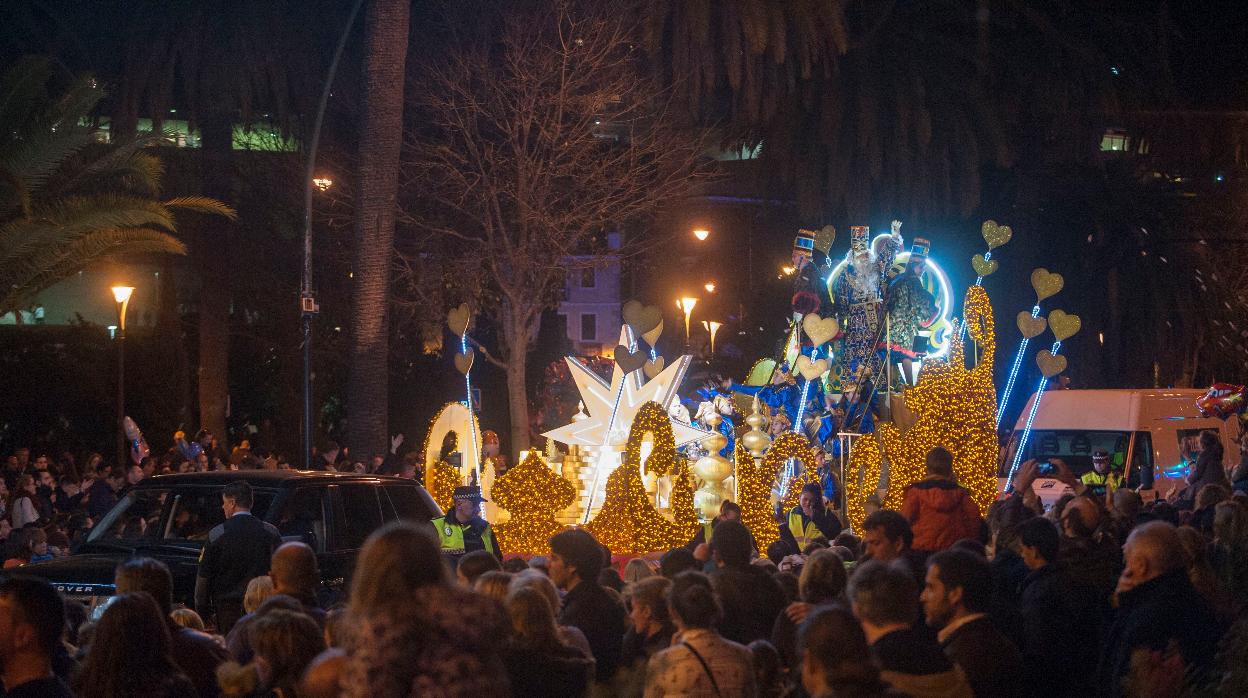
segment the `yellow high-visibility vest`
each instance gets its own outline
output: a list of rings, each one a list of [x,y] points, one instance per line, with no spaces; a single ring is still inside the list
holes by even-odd
[[[439,539],[442,553],[449,555],[460,555],[466,553],[463,532],[463,526],[455,522],[449,522],[445,516],[431,521]],[[491,527],[487,524],[482,533],[482,542],[485,550],[493,554],[494,546]]]
[[[790,511],[788,518],[788,527],[797,543],[799,552],[805,549],[806,545],[816,538],[826,538],[816,525],[813,518],[803,527],[802,522],[802,513],[800,507],[796,507]]]

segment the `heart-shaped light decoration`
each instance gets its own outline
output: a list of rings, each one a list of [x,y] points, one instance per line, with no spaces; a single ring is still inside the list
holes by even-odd
[[[999,265],[996,260],[986,260],[982,254],[975,254],[972,259],[972,266],[978,276],[985,277],[990,275],[998,269]]]
[[[657,306],[644,306],[640,301],[630,300],[622,306],[622,317],[625,323],[629,325],[635,335],[642,336],[662,324],[662,312]]]
[[[812,360],[809,356],[800,355],[795,362],[795,369],[802,377],[809,381],[814,381],[828,371],[829,367],[828,361],[825,359]]]
[[[664,357],[658,355],[655,359],[646,361],[645,365],[643,367],[644,375],[648,378],[652,379],[658,376],[663,370],[665,366],[665,362]]]
[[[1041,317],[1032,317],[1027,311],[1020,311],[1017,316],[1016,321],[1019,330],[1025,338],[1030,339],[1037,337],[1044,332],[1047,327],[1047,322],[1045,318]]]
[[[648,345],[655,348],[658,339],[661,335],[664,329],[664,324],[661,319],[656,327],[642,334],[641,336]]]
[[[647,363],[647,355],[641,351],[631,352],[625,345],[617,345],[614,354],[614,358],[617,365],[627,374],[642,368]]]
[[[455,366],[460,373],[466,375],[468,374],[474,362],[475,356],[474,350],[470,348],[466,353],[459,353],[454,356],[454,362]]]
[[[1048,316],[1048,324],[1054,335],[1058,341],[1063,341],[1074,335],[1081,329],[1081,318],[1073,314],[1068,314],[1059,309],[1054,309]]]
[[[802,321],[802,328],[814,346],[819,346],[836,337],[840,331],[839,325],[836,319],[832,317],[824,318],[812,313],[805,316]]]
[[[1042,374],[1046,378],[1051,378],[1063,372],[1067,367],[1067,360],[1065,356],[1059,355],[1054,355],[1047,349],[1039,352],[1036,358],[1036,362]]]
[[[1012,230],[1009,226],[1003,225],[999,225],[996,221],[988,220],[982,224],[981,233],[987,244],[990,250],[994,249],[1007,243],[1012,239]]]
[[[1061,291],[1064,286],[1064,278],[1058,273],[1053,273],[1044,268],[1036,268],[1031,275],[1031,283],[1036,294],[1037,298],[1037,303],[1056,294]]]
[[[471,321],[471,314],[468,304],[464,303],[447,312],[447,325],[452,334],[458,337],[463,335],[466,331]]]

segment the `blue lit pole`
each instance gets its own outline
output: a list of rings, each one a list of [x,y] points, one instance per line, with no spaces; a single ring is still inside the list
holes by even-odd
[[[1023,433],[1018,442],[1005,489],[1006,492],[1012,492],[1013,480],[1020,464],[1031,432],[1034,419],[1048,382],[1049,377],[1042,377],[1032,404],[1025,421]],[[1049,350],[1052,355],[1056,356],[1060,350],[1062,340],[1056,340]]]
[[[995,427],[999,428],[1007,405],[1011,395],[1028,345],[1031,338],[1024,336],[1021,342],[1009,374],[1005,388],[999,400],[998,409],[995,420]],[[1036,319],[1041,311],[1038,303],[1032,307],[1031,318]]]
[[[469,442],[473,452],[475,453],[477,436],[476,431],[476,420],[473,408],[472,389],[469,370],[464,373],[466,389],[466,404],[469,415]],[[477,453],[474,459],[475,467],[474,474],[477,486],[481,486],[480,463],[480,457]],[[460,336],[461,354],[467,355],[468,349],[467,328]]]
[[[959,324],[959,335],[958,339],[959,343],[964,343],[966,336],[966,322],[964,321]],[[990,248],[983,256],[985,262],[992,260],[992,251]],[[984,275],[979,275],[975,281],[974,286],[982,286]]]

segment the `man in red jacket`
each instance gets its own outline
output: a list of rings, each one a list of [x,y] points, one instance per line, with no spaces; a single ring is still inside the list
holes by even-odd
[[[953,476],[953,456],[946,448],[937,447],[929,451],[925,459],[926,477],[905,490],[901,513],[910,523],[914,534],[913,549],[926,553],[942,551],[949,548],[957,541],[964,538],[978,538],[981,530],[981,514],[969,491],[955,483]]]

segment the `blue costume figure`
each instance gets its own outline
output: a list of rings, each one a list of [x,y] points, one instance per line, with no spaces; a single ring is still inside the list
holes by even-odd
[[[735,452],[735,425],[733,419],[735,412],[735,405],[731,396],[731,390],[723,385],[723,379],[716,379],[709,383],[703,388],[698,390],[695,394],[702,400],[698,405],[695,419],[701,427],[706,428],[705,418],[712,412],[720,414],[721,420],[716,429],[727,438],[727,444],[718,454],[724,457],[731,457]]]
[[[833,296],[845,335],[843,353],[840,359],[840,379],[843,385],[849,385],[863,364],[877,368],[881,339],[879,330],[884,319],[883,295],[888,283],[887,275],[902,244],[899,221],[893,221],[891,235],[883,238],[874,250],[869,243],[869,228],[865,226],[851,227],[851,247],[845,267],[833,282]]]

